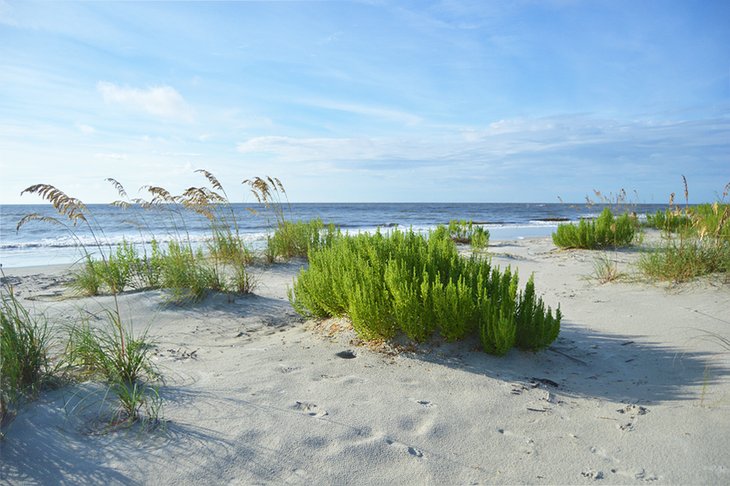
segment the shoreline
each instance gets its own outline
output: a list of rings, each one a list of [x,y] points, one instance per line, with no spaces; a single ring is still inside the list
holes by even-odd
[[[485,354],[469,343],[433,343],[388,350],[362,345],[343,320],[316,325],[293,313],[285,292],[304,261],[254,268],[260,285],[251,296],[214,294],[197,304],[181,306],[162,305],[163,291],[132,292],[119,296],[123,314],[155,341],[155,361],[168,380],[159,390],[165,402],[163,428],[149,432],[132,429],[100,434],[94,427],[93,412],[75,413],[63,405],[93,385],[81,384],[47,393],[21,409],[0,445],[0,478],[15,483],[52,481],[169,484],[183,482],[388,484],[503,483],[637,484],[646,482],[721,484],[730,481],[730,460],[725,452],[730,444],[730,354],[706,333],[728,334],[726,312],[730,305],[730,288],[705,279],[676,287],[630,282],[600,284],[589,278],[597,252],[584,250],[558,251],[545,236],[490,244],[494,265],[517,267],[522,283],[534,272],[536,289],[550,306],[560,304],[565,316],[559,338],[549,349],[535,354],[513,350],[501,359]],[[78,320],[81,305],[93,314],[111,301],[110,297],[59,299],[52,297],[62,282],[52,283],[67,266],[3,269],[35,310],[47,312],[55,327]],[[637,252],[608,252],[626,272]],[[342,351],[352,351],[353,360],[337,356]]]

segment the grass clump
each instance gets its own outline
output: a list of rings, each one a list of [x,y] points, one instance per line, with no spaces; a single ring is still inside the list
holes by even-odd
[[[635,218],[626,213],[616,218],[608,207],[604,209],[596,220],[581,219],[577,225],[568,223],[559,225],[556,232],[551,235],[555,245],[561,248],[599,249],[610,247],[625,247],[631,245],[637,233],[637,226]]]
[[[601,284],[613,282],[621,279],[625,275],[618,269],[618,263],[607,255],[603,254],[595,259],[593,265],[594,270],[592,276],[594,278]]]
[[[559,308],[555,313],[534,296],[534,285],[529,282],[524,291],[518,293],[518,276],[508,269],[504,272],[492,267],[487,259],[475,257],[465,259],[460,257],[452,240],[442,231],[434,231],[427,237],[408,231],[393,230],[388,236],[380,233],[340,237],[329,246],[309,252],[309,268],[301,271],[289,295],[293,306],[301,314],[314,317],[349,316],[356,332],[364,339],[391,338],[400,332],[416,341],[425,341],[437,332],[449,342],[473,336],[480,337],[485,352],[502,355],[515,345],[521,348],[535,350],[548,346],[558,335],[561,316]]]
[[[320,218],[308,221],[290,221],[284,220],[278,222],[273,234],[268,239],[267,259],[272,262],[278,257],[287,260],[296,257],[307,257],[310,248],[315,250],[323,246],[329,246],[338,235],[339,231],[333,224],[325,225]]]
[[[652,249],[641,256],[638,262],[639,269],[645,276],[653,280],[680,282],[688,281],[701,276],[713,273],[730,271],[730,242],[715,242],[697,239],[689,240],[672,240],[657,248]]]
[[[249,186],[251,192],[258,203],[263,205],[268,222],[269,227],[273,227],[274,231],[267,239],[267,246],[265,250],[265,256],[268,263],[273,263],[278,257],[287,260],[297,257],[307,257],[310,250],[315,250],[325,246],[329,246],[340,234],[339,229],[332,224],[325,225],[319,218],[308,221],[294,221],[291,217],[291,209],[284,186],[278,178],[266,176],[243,180],[243,184]],[[284,208],[288,208],[288,218]]]
[[[683,178],[686,204],[684,208],[673,207],[674,193],[670,197],[670,208],[666,210],[663,229],[666,235],[665,241],[659,246],[651,249],[642,255],[637,265],[644,275],[653,280],[676,282],[683,282],[708,274],[730,272],[730,205],[724,202],[730,190],[730,184],[726,185],[721,199],[711,204],[708,203],[694,206],[689,206],[689,194],[686,178]],[[653,221],[662,221],[661,217]],[[677,223],[667,223],[672,220]]]
[[[646,221],[643,225],[647,227],[657,229],[667,233],[676,233],[683,229],[691,227],[691,219],[680,210],[678,209],[667,208],[664,210],[657,210],[655,214],[646,214]]]
[[[80,326],[71,329],[67,353],[67,363],[81,377],[102,379],[119,401],[111,421],[113,425],[135,422],[139,420],[154,421],[158,419],[161,406],[161,399],[155,384],[162,378],[152,364],[149,353],[150,347],[145,334],[135,336],[130,326],[126,326],[116,311],[106,310],[107,326],[99,328],[92,327],[86,322]]]
[[[32,315],[14,295],[12,288],[3,286],[0,292],[0,427],[9,417],[16,406],[26,397],[31,397],[37,394],[46,380],[50,376],[51,368],[49,353],[51,334],[43,318]]]
[[[447,230],[451,239],[457,243],[467,244],[471,245],[472,249],[481,250],[488,247],[490,234],[488,230],[479,225],[475,225],[471,220],[451,220],[447,226]]]

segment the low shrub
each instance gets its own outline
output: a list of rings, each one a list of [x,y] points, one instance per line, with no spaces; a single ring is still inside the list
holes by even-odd
[[[273,234],[268,239],[267,259],[272,262],[278,257],[288,260],[295,257],[306,257],[310,249],[317,249],[323,246],[329,246],[339,234],[339,230],[332,224],[326,225],[319,218],[308,221],[294,221],[282,220],[278,222]]]
[[[473,249],[480,250],[488,247],[490,234],[488,230],[479,225],[475,225],[471,220],[451,220],[448,225],[447,229],[450,237],[455,243],[470,244]]]
[[[646,214],[646,221],[643,225],[647,227],[657,229],[669,233],[675,233],[682,229],[691,227],[691,222],[690,218],[679,210],[675,210],[668,208],[664,210],[657,210],[655,214]]]
[[[636,219],[626,213],[616,219],[609,208],[605,208],[596,220],[581,219],[577,225],[569,223],[559,225],[556,232],[551,235],[555,245],[561,248],[597,249],[611,247],[617,248],[631,245],[637,233],[637,226]]]
[[[526,349],[538,349],[549,345],[558,335],[561,311],[546,310],[542,300],[534,298],[534,286],[531,279],[524,291],[517,294],[518,276],[508,269],[503,273],[491,266],[489,260],[477,257],[466,259],[460,257],[452,240],[443,237],[443,231],[436,230],[427,237],[408,231],[395,230],[386,236],[380,233],[341,237],[328,246],[309,252],[309,268],[301,271],[288,295],[292,304],[301,315],[319,317],[348,315],[356,332],[365,339],[390,338],[401,331],[415,341],[427,341],[437,330],[444,339],[451,341],[473,336],[480,336],[485,352],[504,355],[514,344]]]

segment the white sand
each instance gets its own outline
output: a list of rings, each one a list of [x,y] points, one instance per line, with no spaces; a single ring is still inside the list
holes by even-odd
[[[222,294],[188,307],[164,307],[160,292],[132,293],[122,297],[122,308],[139,331],[147,326],[156,346],[156,362],[168,380],[162,388],[166,426],[150,433],[134,429],[101,434],[95,417],[94,384],[85,384],[50,392],[20,411],[0,445],[0,480],[15,483],[192,484],[251,483],[342,484],[619,483],[730,484],[730,353],[704,332],[730,336],[730,286],[710,279],[675,287],[634,282],[601,284],[589,279],[596,252],[555,250],[547,238],[493,244],[494,263],[519,267],[523,282],[534,271],[537,289],[552,306],[560,302],[565,316],[560,336],[550,349],[536,354],[514,350],[500,359],[477,350],[477,343],[421,346],[417,351],[390,355],[353,344],[351,330],[330,337],[301,320],[288,305],[285,291],[302,262],[261,269],[256,295],[230,299]],[[109,298],[59,300],[62,268],[6,271],[29,304],[48,313],[58,325],[78,319],[81,306],[92,311],[111,302]],[[635,252],[608,253],[629,273]],[[335,356],[343,350],[354,350],[354,360]]]

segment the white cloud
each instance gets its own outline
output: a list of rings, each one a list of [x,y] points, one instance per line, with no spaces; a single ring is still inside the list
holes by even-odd
[[[86,135],[89,135],[95,133],[95,128],[89,125],[80,123],[77,123],[75,126],[80,132]]]
[[[411,113],[387,107],[363,105],[352,103],[346,103],[329,100],[313,99],[299,101],[299,104],[324,109],[343,112],[375,118],[377,118],[406,125],[415,125],[422,122],[422,118]]]
[[[164,118],[177,119],[189,122],[193,120],[192,110],[178,91],[169,86],[160,86],[143,89],[124,87],[104,81],[97,83],[97,89],[106,103],[123,105],[134,109],[141,110],[155,116]]]
[[[244,154],[269,154],[284,160],[295,161],[320,161],[336,159],[341,160],[365,160],[377,158],[383,155],[377,144],[374,140],[365,138],[300,138],[277,136],[265,136],[253,138],[237,145],[237,150]]]
[[[689,161],[705,161],[711,166],[726,160],[727,136],[730,131],[730,121],[722,119],[656,122],[652,120],[624,121],[594,118],[582,115],[568,115],[547,118],[502,120],[482,127],[445,131],[437,137],[328,138],[324,137],[301,138],[277,136],[256,137],[237,145],[238,152],[252,158],[267,156],[271,161],[283,163],[293,167],[300,163],[335,170],[367,169],[372,170],[408,170],[425,167],[439,167],[448,174],[472,173],[484,170],[521,171],[527,168],[532,171],[553,166],[558,170],[587,171],[589,167],[606,171],[618,170],[617,164],[636,167],[656,168],[655,159],[660,158],[667,164],[685,164]]]
[[[95,152],[94,157],[103,159],[118,160],[124,160],[128,159],[126,154],[118,153],[96,153]]]

